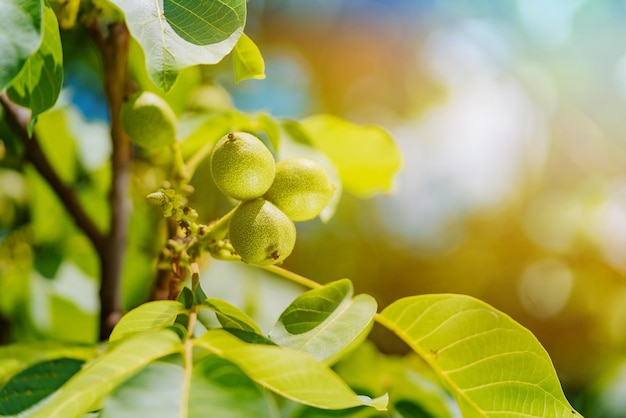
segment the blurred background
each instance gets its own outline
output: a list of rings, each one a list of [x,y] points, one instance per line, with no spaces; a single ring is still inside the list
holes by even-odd
[[[501,309],[532,330],[550,354],[570,396],[598,389],[614,411],[602,413],[597,405],[593,416],[626,416],[626,217],[626,2],[577,0],[350,0],[337,1],[251,0],[248,30],[266,58],[267,78],[264,82],[247,81],[232,87],[237,106],[252,110],[266,109],[279,116],[302,117],[311,113],[333,113],[362,124],[380,124],[391,132],[404,153],[404,164],[393,194],[357,201],[344,194],[337,215],[326,225],[318,221],[302,224],[296,252],[287,260],[287,267],[322,282],[349,276],[359,291],[374,294],[383,306],[404,295],[450,292],[474,295]],[[391,351],[399,348],[381,337],[378,344]]]
[[[404,163],[392,193],[361,200],[344,193],[335,215],[327,224],[317,220],[298,224],[299,243],[284,267],[323,283],[348,276],[358,291],[374,294],[381,308],[403,296],[427,293],[461,293],[475,296],[500,309],[530,329],[550,353],[569,398],[583,415],[599,417],[626,417],[626,24],[626,1],[615,0],[250,0],[247,32],[259,46],[266,61],[267,79],[232,82],[232,69],[214,74],[232,95],[237,108],[248,111],[266,111],[278,117],[299,118],[318,113],[332,113],[357,123],[381,125],[393,135],[403,153]],[[41,204],[50,194],[32,172],[17,175],[6,158],[0,170],[0,328],[11,326],[10,341],[45,337],[81,341],[94,340],[97,310],[96,261],[84,238],[63,232],[73,227],[58,203]],[[75,152],[96,174],[108,154],[106,116],[101,91],[93,91],[98,75],[83,64],[96,61],[93,51],[72,50],[71,34],[65,34],[66,58],[80,55],[81,59],[66,62],[66,89],[60,102],[70,100],[82,109],[39,119],[42,142],[47,131],[56,156]],[[148,298],[153,257],[161,243],[154,243],[154,225],[160,215],[137,208],[131,221],[133,246],[147,251],[129,254],[124,292],[127,308]],[[146,195],[160,185],[149,163],[138,162]],[[400,352],[405,348],[375,328],[372,336],[386,352]],[[102,190],[84,199],[91,212],[106,220]],[[72,130],[92,140],[65,147],[58,140]],[[63,263],[56,243],[61,235],[73,259]],[[27,199],[39,200],[40,213],[23,214]],[[66,166],[62,175],[79,183],[85,176]],[[7,225],[25,224],[28,219],[33,228],[8,232]],[[91,186],[105,189],[107,172]],[[27,268],[37,272],[25,280],[22,273]],[[37,233],[31,256],[32,231]],[[219,262],[213,271],[223,274]]]

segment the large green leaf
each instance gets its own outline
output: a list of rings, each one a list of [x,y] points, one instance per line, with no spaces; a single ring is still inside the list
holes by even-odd
[[[37,52],[28,59],[19,74],[13,81],[7,91],[12,101],[23,106],[31,109],[31,120],[27,128],[31,134],[38,115],[52,107],[56,102],[62,87],[63,77],[63,54],[58,24],[55,14],[49,6],[44,8],[44,30],[42,43]]]
[[[359,407],[341,410],[335,410],[331,411],[305,406],[301,406],[293,411],[288,410],[288,415],[283,414],[284,417],[293,418],[391,418],[389,417],[397,418],[403,418],[396,415],[390,415],[389,413],[376,411],[371,408]],[[410,418],[420,418],[420,416],[414,416]]]
[[[200,64],[215,64],[230,53],[243,32],[246,18],[246,0],[163,0],[147,1],[125,0],[110,0],[123,11],[131,34],[137,40],[144,50],[148,72],[153,82],[159,87],[167,91],[172,87],[179,73],[183,68]]]
[[[189,394],[189,418],[203,418],[207,416],[207,411],[211,411],[212,416],[223,418],[275,418],[279,416],[273,401],[268,392],[260,387],[231,362],[220,357],[211,355],[194,365]]]
[[[379,399],[372,399],[358,396],[326,365],[318,361],[307,353],[277,346],[249,344],[242,341],[223,330],[215,329],[208,331],[195,341],[196,345],[206,349],[234,363],[247,375],[253,380],[263,386],[287,398],[303,404],[325,409],[341,409],[364,405],[368,405],[382,410],[386,408],[386,397]]]
[[[548,354],[532,333],[503,313],[483,302],[469,296],[444,294],[440,295],[427,295],[405,298],[395,302],[383,310],[379,318],[380,322],[398,335],[429,364],[447,386],[458,402],[464,417],[569,417],[580,416],[570,405],[564,395]]]
[[[95,346],[69,345],[53,342],[38,342],[36,343],[25,343],[9,345],[0,347],[0,384],[2,384],[13,375],[33,364],[44,361],[64,357],[85,360],[89,360],[97,355],[97,350]]]
[[[114,328],[110,336],[109,341],[114,341],[128,336],[133,334],[165,327],[173,324],[177,315],[185,311],[185,307],[181,302],[169,300],[162,300],[160,301],[153,301],[145,303],[125,314]]]
[[[294,300],[285,310],[270,333],[270,338],[279,345],[308,352],[318,359],[333,362],[347,350],[362,341],[367,335],[371,327],[377,308],[377,304],[374,298],[364,293],[353,298],[353,286],[349,280],[344,279],[330,283],[320,288],[307,291]]]
[[[236,83],[247,78],[261,79],[265,79],[265,66],[263,58],[256,44],[255,44],[244,32],[235,46],[233,52],[233,63]]]
[[[87,412],[96,403],[118,386],[156,359],[182,350],[182,343],[176,334],[169,330],[161,330],[150,333],[143,333],[120,342],[108,352],[91,363],[74,376],[59,390],[55,396],[32,416],[36,418],[63,417],[75,417]]]
[[[388,192],[393,189],[395,176],[402,165],[402,160],[400,152],[392,137],[382,128],[375,126],[359,126],[337,117],[329,115],[315,115],[301,121],[310,142],[327,156],[336,167],[345,189],[355,195],[361,197],[368,197],[379,192]]]
[[[252,332],[260,335],[262,332],[250,317],[244,312],[235,306],[223,300],[215,298],[208,298],[197,308],[205,308],[214,311],[220,324],[225,328],[232,328]]]
[[[39,47],[42,35],[43,0],[0,0],[0,91],[4,89],[18,74],[27,60]]]
[[[434,372],[417,355],[397,356],[382,355],[372,341],[365,341],[348,356],[344,358],[332,368],[353,388],[373,396],[388,392],[392,409],[397,412],[399,409],[413,411],[421,410],[421,414],[403,414],[402,417],[426,417],[451,418],[459,416],[458,407],[447,391],[440,383]]]
[[[5,386],[0,389],[0,415],[12,415],[24,411],[51,394],[55,391],[73,375],[79,371],[84,362],[83,360],[67,358],[59,358],[52,360],[47,360],[33,365],[14,376],[9,380]]]
[[[260,418],[278,418],[277,412],[269,393],[256,384],[231,362],[214,355],[205,356],[190,367],[185,366],[178,355],[148,364],[145,368],[117,388],[104,404],[101,418],[151,418],[155,417],[166,418],[201,418],[209,416],[224,418],[247,418],[253,416]]]
[[[156,361],[149,364],[138,373],[119,386],[104,404],[100,418],[119,418],[164,417],[182,418],[187,416],[181,414],[183,384],[185,372],[181,365],[173,362]]]

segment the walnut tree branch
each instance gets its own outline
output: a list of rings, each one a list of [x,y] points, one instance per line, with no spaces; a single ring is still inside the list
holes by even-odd
[[[7,123],[20,139],[24,146],[26,160],[31,162],[37,171],[51,187],[75,223],[85,234],[92,243],[98,253],[104,249],[104,235],[86,212],[79,200],[74,188],[64,183],[50,163],[41,147],[38,138],[35,133],[29,138],[27,130],[30,114],[27,110],[11,102],[3,92],[0,96],[0,103],[4,111],[4,117]]]

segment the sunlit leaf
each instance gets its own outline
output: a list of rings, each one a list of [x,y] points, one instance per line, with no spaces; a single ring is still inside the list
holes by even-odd
[[[100,418],[135,418],[170,417],[175,418],[188,416],[180,414],[183,397],[183,389],[184,369],[178,364],[172,362],[156,361],[149,364],[138,373],[119,386],[107,399],[103,407]]]
[[[260,335],[262,332],[250,317],[244,312],[235,306],[223,300],[215,298],[207,298],[198,308],[205,308],[214,311],[220,324],[225,328],[231,328],[240,329],[244,331],[249,331]]]
[[[358,126],[335,116],[325,115],[315,115],[300,121],[311,143],[328,157],[338,170],[344,189],[359,197],[367,197],[380,192],[388,192],[393,189],[395,176],[402,165],[402,160],[400,152],[392,137],[382,128],[375,126]]]
[[[421,414],[408,415],[403,413],[402,417],[426,417],[449,418],[459,416],[458,407],[445,388],[439,383],[439,379],[432,371],[417,355],[401,356],[395,356],[383,355],[376,347],[373,342],[366,341],[332,368],[354,389],[375,396],[387,391],[394,410],[415,411],[422,410]]]
[[[105,402],[101,418],[139,418],[144,417],[201,418],[209,415],[224,418],[246,418],[254,416],[260,418],[278,418],[277,412],[269,393],[256,384],[231,362],[213,355],[209,355],[196,362],[190,367],[184,365],[179,355],[150,363],[138,373],[119,386]]]
[[[154,360],[181,350],[183,345],[176,334],[168,330],[160,330],[150,333],[143,333],[131,338],[122,341],[108,352],[95,360],[71,378],[53,398],[32,416],[38,418],[61,417],[74,417],[87,412],[92,405],[108,394],[118,386]]]
[[[12,82],[7,91],[9,98],[16,103],[31,109],[31,120],[27,128],[31,134],[38,115],[52,107],[56,102],[62,87],[63,77],[63,54],[58,24],[55,14],[50,7],[44,7],[43,38],[40,46],[36,53],[29,58],[16,78]]]
[[[113,330],[108,341],[114,341],[128,336],[133,334],[165,327],[173,324],[177,315],[185,311],[183,304],[177,301],[165,300],[147,302],[132,310],[123,316]]]
[[[256,344],[277,345],[276,343],[263,335],[254,332],[248,331],[243,330],[238,328],[222,328],[226,331],[243,341],[249,343]]]
[[[0,0],[0,44],[0,91],[4,89],[19,73],[29,57],[39,48],[42,36],[42,26],[43,0]]]
[[[0,414],[5,415],[11,415],[16,414],[29,408],[54,392],[70,378],[74,374],[79,371],[84,362],[83,360],[67,358],[59,358],[57,359],[44,361],[33,365],[14,376],[0,390]]]
[[[53,342],[38,342],[36,343],[25,343],[9,345],[0,347],[0,384],[4,383],[10,377],[20,371],[36,363],[63,357],[84,360],[89,360],[97,355],[97,350],[96,346],[69,345]]]
[[[506,315],[483,302],[468,296],[460,295],[424,295],[401,299],[391,304],[380,314],[380,322],[398,335],[417,353],[425,360],[446,384],[458,402],[464,417],[514,416],[535,417],[570,417],[579,416],[570,405],[564,395],[549,356],[533,334]]]
[[[146,63],[150,77],[157,86],[167,91],[172,87],[181,69],[198,64],[214,64],[218,62],[232,50],[243,32],[246,18],[246,0],[176,0],[145,1],[127,0],[110,0],[123,11],[131,34],[141,45],[146,57]]]
[[[260,387],[231,362],[217,356],[211,355],[194,365],[189,394],[189,418],[203,418],[207,416],[207,411],[211,411],[211,415],[222,418],[247,418],[251,417],[264,418],[270,418],[279,417],[276,407],[268,392]]]
[[[235,81],[238,82],[248,78],[261,79],[265,79],[265,66],[263,58],[260,51],[255,43],[254,43],[244,32],[235,46],[233,52],[233,62],[235,77]]]
[[[349,280],[343,279],[306,292],[297,298],[287,307],[270,333],[270,338],[278,344],[298,350],[306,351],[319,360],[336,359],[346,350],[352,347],[354,343],[361,342],[370,330],[377,307],[377,303],[371,296],[363,294],[353,297],[353,286]]]
[[[373,399],[357,396],[330,368],[315,359],[307,353],[277,346],[249,344],[240,340],[223,330],[215,329],[208,331],[195,341],[196,345],[206,349],[234,363],[247,375],[253,380],[263,386],[289,399],[308,405],[325,409],[341,409],[364,405],[369,405],[382,410],[386,408],[386,398],[378,399]]]

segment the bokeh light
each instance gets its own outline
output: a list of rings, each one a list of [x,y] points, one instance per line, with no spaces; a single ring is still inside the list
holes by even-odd
[[[380,124],[391,132],[404,153],[405,163],[393,194],[360,202],[344,195],[335,218],[327,225],[319,222],[299,227],[304,241],[286,264],[323,282],[350,276],[359,290],[374,293],[383,305],[408,294],[439,292],[469,293],[488,301],[532,329],[551,354],[567,390],[581,393],[601,380],[626,355],[626,141],[626,41],[626,4],[618,1],[559,0],[479,1],[263,1],[253,6],[252,34],[269,60],[268,83],[292,99],[291,113],[284,111],[285,98],[251,95],[246,83],[235,87],[235,100],[294,118],[310,112],[334,113],[360,123]]]

